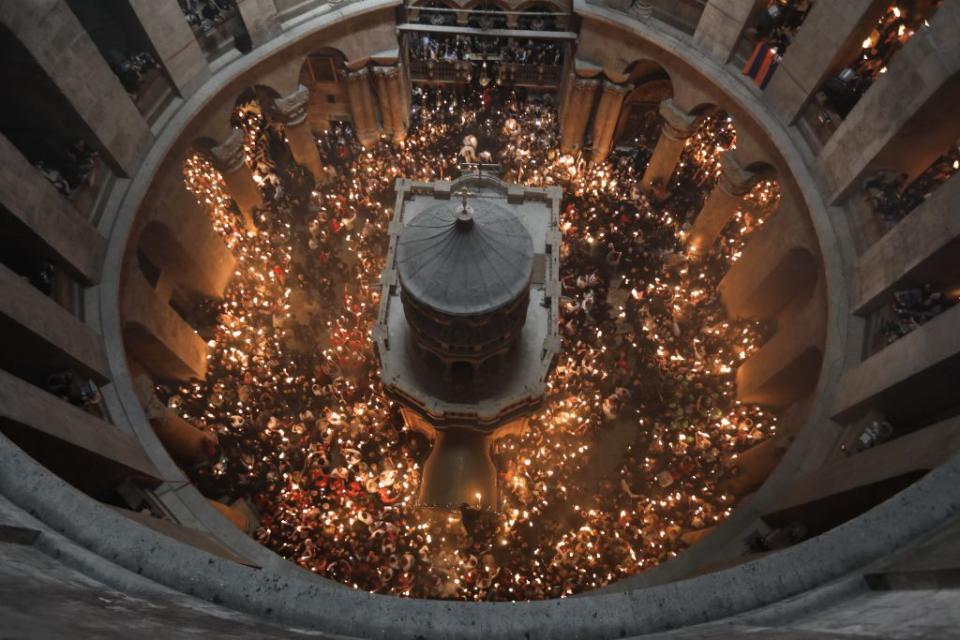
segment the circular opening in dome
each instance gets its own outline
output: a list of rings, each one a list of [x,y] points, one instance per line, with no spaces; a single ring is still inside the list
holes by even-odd
[[[183,301],[183,317],[199,318],[209,355],[205,379],[157,385],[158,397],[185,418],[217,435],[222,454],[212,462],[187,469],[196,487],[207,496],[246,500],[258,514],[257,541],[316,574],[370,591],[410,597],[497,600],[554,599],[597,588],[669,560],[721,522],[763,478],[744,477],[737,458],[776,434],[777,417],[766,407],[737,399],[736,371],[769,335],[769,324],[728,317],[716,290],[752,231],[777,210],[777,182],[764,179],[751,186],[743,207],[710,250],[695,255],[687,251],[689,224],[720,177],[720,155],[735,146],[736,132],[726,113],[703,113],[669,183],[646,193],[641,182],[657,138],[637,132],[638,143],[615,150],[601,163],[561,152],[556,104],[540,94],[507,90],[454,92],[416,87],[411,128],[402,147],[383,139],[362,149],[349,123],[335,123],[317,139],[323,165],[331,168],[324,185],[312,188],[281,130],[271,126],[266,110],[249,110],[242,119],[243,161],[256,180],[261,204],[247,224],[224,174],[202,153],[185,163],[185,184],[203,206],[238,266],[221,299]],[[421,472],[430,446],[425,431],[382,394],[371,329],[381,292],[377,276],[383,268],[395,178],[427,182],[460,172],[457,146],[466,135],[491,154],[505,182],[562,188],[559,327],[563,346],[542,407],[523,429],[491,444],[501,503],[476,516],[440,518],[415,506]],[[512,211],[469,196],[467,214],[455,200],[425,210],[404,228],[398,251],[402,288],[428,307],[466,316],[508,304],[535,278],[531,238]],[[473,366],[454,363],[447,375],[457,384],[472,385]]]

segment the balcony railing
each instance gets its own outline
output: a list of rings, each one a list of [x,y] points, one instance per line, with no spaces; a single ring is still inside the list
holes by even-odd
[[[707,0],[646,0],[639,2],[632,0],[586,0],[590,4],[594,4],[625,13],[639,19],[644,19],[644,13],[648,12],[656,20],[689,35],[694,33],[705,6]]]
[[[654,18],[690,35],[694,33],[705,8],[706,0],[650,0],[653,10]]]
[[[411,80],[421,82],[458,83],[469,83],[477,70],[476,64],[467,61],[425,60],[410,60]],[[499,76],[504,83],[516,86],[541,87],[555,86],[559,84],[562,76],[562,65],[533,65],[514,63],[503,63],[498,66],[499,72],[491,72],[491,79],[495,80]]]

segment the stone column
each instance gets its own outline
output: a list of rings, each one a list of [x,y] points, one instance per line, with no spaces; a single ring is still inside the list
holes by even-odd
[[[598,79],[575,78],[561,125],[561,151],[566,154],[573,153],[582,149],[585,132],[592,112],[596,94],[601,82]]]
[[[592,159],[594,163],[599,163],[606,159],[612,149],[613,139],[623,103],[626,96],[632,89],[632,85],[620,85],[604,80],[603,88],[593,125],[592,138]]]
[[[206,214],[197,203],[195,197],[181,185],[173,185],[171,197],[162,199],[141,232],[138,247],[150,261],[164,273],[180,291],[190,292],[217,299],[221,298],[234,273],[235,259],[225,244],[223,239],[213,228]]]
[[[667,99],[660,103],[659,112],[663,119],[662,132],[643,177],[642,183],[643,189],[649,189],[657,180],[667,183],[675,170],[680,158],[687,139],[695,133],[697,120],[694,116],[685,113],[675,106],[672,99]]]
[[[766,4],[765,0],[708,0],[693,37],[694,46],[717,63],[724,64],[730,60],[744,31],[750,27],[750,21],[760,7]]]
[[[956,402],[956,378],[945,372],[956,371],[960,363],[960,306],[954,306],[846,371],[841,380],[834,402],[834,419],[848,421],[866,413],[872,407],[882,407],[889,420],[909,422],[942,412]]]
[[[698,254],[706,253],[712,246],[723,229],[743,204],[743,197],[748,193],[760,177],[743,168],[731,152],[725,152],[721,158],[722,173],[720,178],[696,218],[689,236],[688,245],[692,252]]]
[[[410,80],[408,67],[402,61],[397,64],[397,74],[388,78],[388,86],[394,108],[395,125],[394,141],[401,142],[406,139],[411,117],[412,99],[412,85]]]
[[[785,438],[775,435],[738,454],[734,463],[738,471],[737,475],[725,479],[721,485],[723,491],[730,492],[736,495],[746,495],[760,486],[774,470],[782,456],[788,443],[784,443]]]
[[[817,166],[831,205],[846,197],[870,172],[881,168],[904,173],[915,177],[943,152],[948,142],[960,137],[960,120],[955,113],[960,96],[960,48],[957,37],[960,27],[960,2],[945,2],[930,21],[930,27],[919,30],[892,59],[885,74],[880,75],[824,146],[817,160]]]
[[[5,371],[0,370],[0,420],[7,424],[17,424],[36,432],[45,434],[61,442],[75,447],[76,453],[89,452],[151,478],[163,478],[162,474],[150,460],[137,440],[126,432],[82,410]]]
[[[77,211],[4,135],[0,134],[0,207],[33,235],[42,240],[46,248],[57,262],[86,284],[95,283],[99,278],[99,273],[106,242],[94,226],[81,216]]]
[[[153,288],[144,276],[137,265],[133,264],[126,270],[121,293],[121,313],[123,320],[124,343],[128,354],[156,379],[186,382],[195,379],[204,379],[206,374],[208,345],[197,333],[169,304],[168,291],[159,291]]]
[[[125,177],[135,173],[143,153],[148,149],[153,139],[149,126],[77,18],[63,0],[34,0],[26,3],[16,2],[0,2],[0,20],[23,45],[90,132],[92,139],[107,164],[116,172]]]
[[[718,286],[718,292],[729,317],[763,320],[773,319],[785,308],[805,293],[809,294],[811,287],[821,276],[822,266],[818,261],[816,236],[797,201],[798,196],[785,190],[778,211],[748,238],[740,259],[733,263]]]
[[[251,38],[252,44],[256,47],[279,35],[281,31],[281,25],[274,0],[237,0],[236,4],[242,20]]]
[[[812,533],[818,533],[858,515],[866,509],[883,501],[910,484],[918,477],[948,461],[960,445],[960,418],[949,418],[851,456],[831,458],[815,469],[794,477],[791,484],[781,490],[761,518],[771,526],[782,527],[798,521],[804,523]]]
[[[378,66],[373,68],[373,73],[376,89],[377,99],[382,121],[382,127],[383,133],[393,137],[395,130],[394,126],[393,103],[389,92],[387,74],[391,72],[392,67]]]
[[[401,66],[397,65],[389,67],[374,67],[374,74],[376,82],[378,99],[384,132],[393,137],[393,141],[400,142],[406,138],[409,116],[409,107],[405,98],[406,89]]]
[[[815,2],[797,35],[784,57],[765,91],[766,101],[787,124],[794,122],[808,102],[830,76],[840,71],[842,65],[856,57],[862,42],[874,26],[878,18],[889,3],[885,0],[846,0],[842,2]]]
[[[187,97],[210,76],[210,70],[207,60],[183,14],[177,2],[158,2],[154,0],[127,0],[150,41],[178,94]]]
[[[87,325],[10,269],[0,263],[0,322],[4,328],[4,338],[7,350],[16,353],[22,352],[32,367],[54,371],[67,368],[75,369],[82,375],[102,384],[109,379],[109,370],[99,335]]]
[[[826,292],[823,280],[819,279],[803,306],[795,305],[778,320],[777,332],[755,352],[742,362],[736,372],[737,398],[740,402],[783,408],[806,397],[813,391],[819,377],[826,332]]]
[[[309,90],[304,86],[300,84],[295,91],[287,96],[276,99],[274,103],[277,114],[284,125],[288,145],[295,160],[309,170],[317,181],[322,181],[326,176],[320,154],[307,117],[307,112],[309,101]]]
[[[211,150],[216,167],[220,170],[226,184],[243,217],[247,231],[256,232],[255,215],[256,208],[262,205],[262,198],[258,187],[253,178],[253,172],[244,161],[243,152],[243,133],[239,130],[233,129],[225,141]]]
[[[369,72],[367,67],[344,74],[354,126],[358,140],[365,148],[375,144],[379,137],[379,130],[375,100],[370,81]]]
[[[208,461],[214,456],[219,446],[219,441],[215,432],[205,429],[201,429],[183,418],[169,408],[165,408],[159,415],[149,415],[151,425],[164,447],[176,460],[185,464],[200,464]]]
[[[881,306],[897,288],[903,287],[912,280],[922,281],[923,277],[914,274],[931,273],[937,263],[944,264],[947,256],[954,255],[956,243],[960,235],[960,216],[956,215],[960,208],[960,174],[955,174],[928,198],[884,236],[861,255],[858,262],[854,301],[851,306],[855,314],[865,315]]]

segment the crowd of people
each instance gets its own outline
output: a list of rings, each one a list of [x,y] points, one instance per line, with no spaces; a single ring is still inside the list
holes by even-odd
[[[70,199],[78,189],[91,184],[94,178],[99,153],[81,138],[77,138],[64,146],[63,150],[50,159],[37,161],[36,167],[58,191],[65,198]]]
[[[891,309],[892,313],[891,317],[884,319],[881,324],[881,331],[885,344],[890,344],[946,311],[957,303],[957,298],[948,296],[942,291],[928,284],[922,286],[905,289],[894,292]]]
[[[768,0],[766,7],[758,13],[754,27],[750,31],[754,41],[754,48],[742,71],[752,79],[759,88],[765,89],[782,58],[811,8],[814,0]]]
[[[551,99],[508,90],[457,93],[415,86],[411,127],[405,143],[360,147],[347,123],[334,123],[317,141],[331,176],[314,190],[283,144],[283,133],[252,108],[238,120],[249,134],[245,152],[265,195],[255,234],[246,231],[215,168],[199,154],[185,164],[185,179],[238,259],[237,272],[222,301],[206,301],[195,315],[208,320],[198,329],[211,346],[207,380],[158,389],[159,396],[184,417],[219,434],[220,458],[191,472],[196,486],[213,499],[248,498],[260,513],[259,542],[321,576],[373,592],[418,597],[487,600],[522,600],[570,596],[659,564],[683,550],[689,535],[722,522],[738,502],[724,482],[738,474],[737,455],[775,433],[776,419],[761,408],[735,401],[735,368],[764,341],[764,326],[726,318],[715,289],[747,235],[777,203],[774,187],[756,191],[710,255],[694,259],[683,248],[690,224],[719,175],[719,153],[736,143],[732,123],[724,114],[708,117],[688,145],[671,183],[652,199],[639,186],[649,149],[619,150],[597,166],[560,152],[557,110]],[[456,512],[439,515],[416,507],[419,473],[430,444],[404,424],[398,409],[382,395],[371,331],[379,303],[379,274],[384,263],[395,179],[430,181],[460,176],[461,150],[470,145],[499,164],[506,182],[562,186],[562,354],[549,383],[546,401],[525,434],[495,443],[501,498],[499,513]]]
[[[773,46],[783,55],[795,36],[810,10],[813,4],[813,0],[769,0],[765,9],[758,14],[754,29],[756,40],[769,42]]]
[[[180,0],[182,9],[188,22],[193,28],[201,33],[207,33],[221,24],[236,11],[235,0]]]
[[[945,153],[939,157],[918,177],[908,183],[909,175],[886,171],[879,171],[863,184],[868,202],[888,228],[892,228],[918,206],[935,193],[937,189],[960,171],[960,140]]]
[[[149,73],[154,70],[159,69],[159,65],[150,52],[143,51],[121,59],[111,66],[128,93],[135,96],[141,89]]]
[[[881,74],[885,73],[889,62],[893,56],[918,30],[922,29],[939,7],[943,0],[924,0],[917,2],[910,0],[898,0],[890,4],[862,45],[861,51],[853,62],[824,84],[823,92],[827,105],[842,118],[846,117],[866,91]]]
[[[445,34],[421,34],[409,41],[410,59],[444,61],[486,60],[522,64],[545,65],[561,65],[563,57],[563,46],[557,41]]]
[[[560,26],[557,16],[548,4],[529,7],[517,17],[516,28],[520,30],[539,31],[550,31],[557,30]],[[453,7],[436,0],[417,5],[417,22],[434,26],[452,26],[456,24],[456,12]],[[483,29],[504,29],[508,27],[506,15],[497,5],[489,3],[485,3],[474,8],[468,15],[468,26]]]

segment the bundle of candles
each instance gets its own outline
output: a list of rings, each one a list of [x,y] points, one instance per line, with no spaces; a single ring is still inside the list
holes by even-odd
[[[168,404],[194,423],[217,431],[223,448],[219,461],[190,471],[197,486],[210,498],[247,497],[261,514],[258,541],[307,569],[360,589],[403,596],[484,600],[524,600],[569,596],[659,564],[680,552],[694,535],[725,520],[738,501],[725,483],[738,474],[738,455],[775,433],[776,418],[761,408],[736,401],[735,370],[764,340],[763,326],[726,318],[715,289],[747,236],[777,204],[776,184],[760,184],[710,254],[693,260],[684,249],[684,235],[718,176],[720,153],[734,145],[733,122],[722,114],[709,117],[688,144],[666,198],[651,203],[638,186],[650,149],[619,150],[599,166],[559,152],[557,109],[547,100],[503,92],[486,108],[478,95],[415,89],[412,129],[402,146],[385,141],[362,150],[346,124],[335,124],[319,138],[319,149],[337,176],[316,191],[302,190],[301,172],[277,140],[261,142],[262,133],[250,133],[250,159],[260,144],[262,162],[256,167],[266,202],[256,217],[258,232],[249,234],[239,221],[220,175],[201,155],[187,160],[184,178],[239,261],[223,301],[206,301],[196,316],[211,319],[200,331],[210,344],[207,380],[158,390]],[[549,383],[547,399],[524,436],[504,438],[495,447],[502,501],[498,514],[449,513],[441,517],[415,507],[419,470],[428,449],[421,436],[404,426],[397,409],[382,394],[371,339],[396,177],[429,180],[456,177],[461,140],[471,134],[501,165],[506,181],[563,186],[562,355]],[[240,118],[263,132],[259,118]]]

